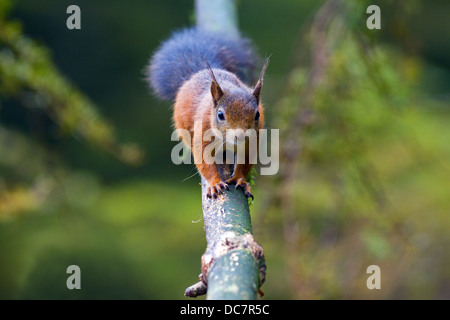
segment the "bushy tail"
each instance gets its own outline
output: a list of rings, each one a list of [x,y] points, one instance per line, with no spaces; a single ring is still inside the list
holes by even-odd
[[[255,69],[258,59],[249,40],[244,38],[235,38],[222,33],[209,32],[196,28],[190,28],[176,32],[166,41],[161,46],[153,56],[147,71],[147,79],[153,90],[159,98],[166,100],[174,100],[178,90],[185,81],[189,79],[192,75],[202,70],[207,68],[205,59],[212,68],[219,68],[224,69],[235,74],[244,82],[249,84],[254,80],[255,74]]]

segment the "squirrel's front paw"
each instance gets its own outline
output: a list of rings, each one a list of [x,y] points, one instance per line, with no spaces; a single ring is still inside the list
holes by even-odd
[[[249,184],[245,179],[244,177],[238,178],[233,177],[225,181],[228,184],[235,184],[235,188],[242,188],[247,199],[251,197],[254,201],[254,197],[251,192],[251,188]]]
[[[207,194],[206,194],[208,198],[217,198],[218,194],[224,194],[223,189],[229,190],[229,187],[225,182],[221,181],[217,183],[212,185],[209,185],[207,189]]]

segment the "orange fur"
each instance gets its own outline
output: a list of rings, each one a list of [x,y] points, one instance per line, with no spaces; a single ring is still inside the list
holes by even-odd
[[[225,138],[227,129],[253,129],[258,130],[264,128],[264,115],[262,103],[256,104],[256,98],[252,95],[252,89],[243,84],[236,76],[227,71],[215,69],[214,71],[218,83],[225,94],[219,105],[226,113],[226,120],[219,124],[216,118],[218,107],[215,103],[210,90],[211,76],[206,70],[201,71],[194,75],[182,85],[177,94],[174,106],[173,120],[175,128],[189,130],[193,141],[183,141],[192,149],[197,168],[200,173],[209,184],[208,196],[216,197],[218,193],[222,193],[222,188],[229,188],[220,178],[216,164],[208,164],[203,160],[200,164],[197,158],[198,151],[202,154],[211,141],[203,141],[203,134],[210,129],[219,129]],[[235,183],[237,187],[242,187],[247,197],[251,195],[250,188],[245,178],[253,166],[246,157],[246,163],[236,165],[234,175],[225,183]],[[195,121],[202,121],[202,135],[195,131]],[[256,106],[260,114],[259,121],[255,121]],[[252,97],[253,106],[248,102]]]

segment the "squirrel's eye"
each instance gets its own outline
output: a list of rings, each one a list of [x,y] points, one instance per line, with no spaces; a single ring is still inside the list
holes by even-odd
[[[224,121],[225,119],[225,117],[222,111],[220,110],[219,109],[217,116],[220,121]]]
[[[260,113],[258,110],[255,115],[255,121],[258,121],[260,117]]]

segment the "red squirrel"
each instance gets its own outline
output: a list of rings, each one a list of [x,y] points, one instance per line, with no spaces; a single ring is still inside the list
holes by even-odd
[[[197,159],[196,144],[201,150],[201,154],[212,141],[203,141],[203,133],[210,129],[219,130],[224,138],[228,130],[243,129],[241,130],[254,129],[258,133],[264,126],[264,115],[262,103],[260,98],[264,74],[268,64],[268,59],[265,63],[256,84],[253,88],[245,84],[251,81],[258,60],[248,39],[237,37],[232,37],[222,33],[210,32],[197,28],[191,28],[174,33],[171,38],[162,44],[152,58],[148,70],[148,80],[156,95],[162,99],[174,101],[173,121],[175,128],[188,130],[193,140],[183,142],[193,149],[194,158],[198,171],[208,183],[207,192],[207,197],[214,198],[223,193],[223,189],[229,189],[229,184],[235,184],[235,188],[242,188],[246,197],[253,197],[249,183],[245,179],[253,166],[247,155],[244,163],[236,163],[231,178],[223,182],[219,174],[216,163],[208,163],[204,160]],[[235,144],[245,142],[248,150],[248,142],[243,135],[238,135]],[[202,135],[194,130],[195,124],[201,121]]]

